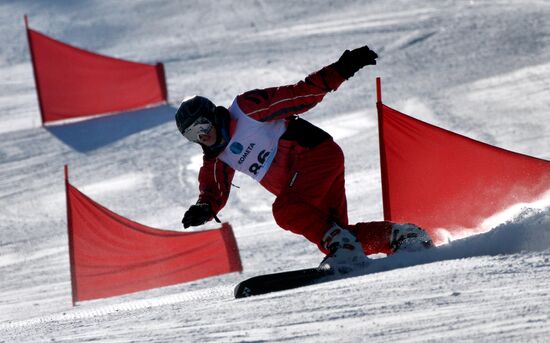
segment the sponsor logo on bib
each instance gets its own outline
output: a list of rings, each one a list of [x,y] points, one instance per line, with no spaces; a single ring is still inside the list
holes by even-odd
[[[244,148],[242,144],[238,142],[233,142],[230,147],[230,151],[235,154],[240,154],[243,150]]]
[[[241,157],[238,162],[240,164],[244,163],[249,154],[251,153],[255,146],[255,143],[250,143],[250,144],[247,148],[245,152]]]

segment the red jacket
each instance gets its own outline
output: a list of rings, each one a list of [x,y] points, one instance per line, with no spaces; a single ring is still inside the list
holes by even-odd
[[[252,118],[259,121],[266,121],[285,120],[287,124],[299,114],[307,111],[320,102],[328,92],[336,90],[345,79],[338,71],[333,63],[309,75],[303,80],[291,85],[249,91],[237,96],[236,100],[238,105],[243,112]],[[218,213],[226,204],[235,170],[217,158],[204,155],[203,164],[199,173],[199,187],[200,193],[198,202],[210,204],[214,213]],[[269,170],[260,183],[269,191],[278,196],[289,178],[289,167],[293,160],[294,152],[299,144],[293,138],[287,139],[279,139],[276,155]],[[231,121],[229,130],[230,134],[235,130],[236,121]]]

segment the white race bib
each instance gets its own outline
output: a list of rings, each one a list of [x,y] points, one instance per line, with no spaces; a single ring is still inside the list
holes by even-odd
[[[237,121],[236,128],[227,146],[218,158],[233,168],[250,176],[260,182],[267,172],[277,152],[278,141],[287,129],[284,121],[280,120],[269,122],[262,122],[252,119],[239,108],[235,99],[229,110],[232,119]]]

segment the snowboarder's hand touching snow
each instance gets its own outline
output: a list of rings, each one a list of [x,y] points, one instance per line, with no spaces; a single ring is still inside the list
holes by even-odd
[[[198,203],[191,206],[186,212],[183,217],[182,222],[185,229],[191,226],[196,226],[201,225],[212,219],[213,213],[210,204],[206,203]]]

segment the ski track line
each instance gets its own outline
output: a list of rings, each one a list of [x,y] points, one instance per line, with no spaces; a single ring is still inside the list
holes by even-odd
[[[147,299],[135,300],[123,303],[110,305],[101,306],[96,308],[84,308],[87,306],[82,304],[83,308],[73,309],[63,312],[24,320],[13,321],[15,322],[0,323],[0,332],[57,322],[67,322],[80,319],[88,319],[116,313],[134,311],[146,308],[154,308],[173,304],[202,301],[215,298],[222,299],[233,296],[233,285],[229,286],[221,286],[209,288],[201,290],[175,294]]]

